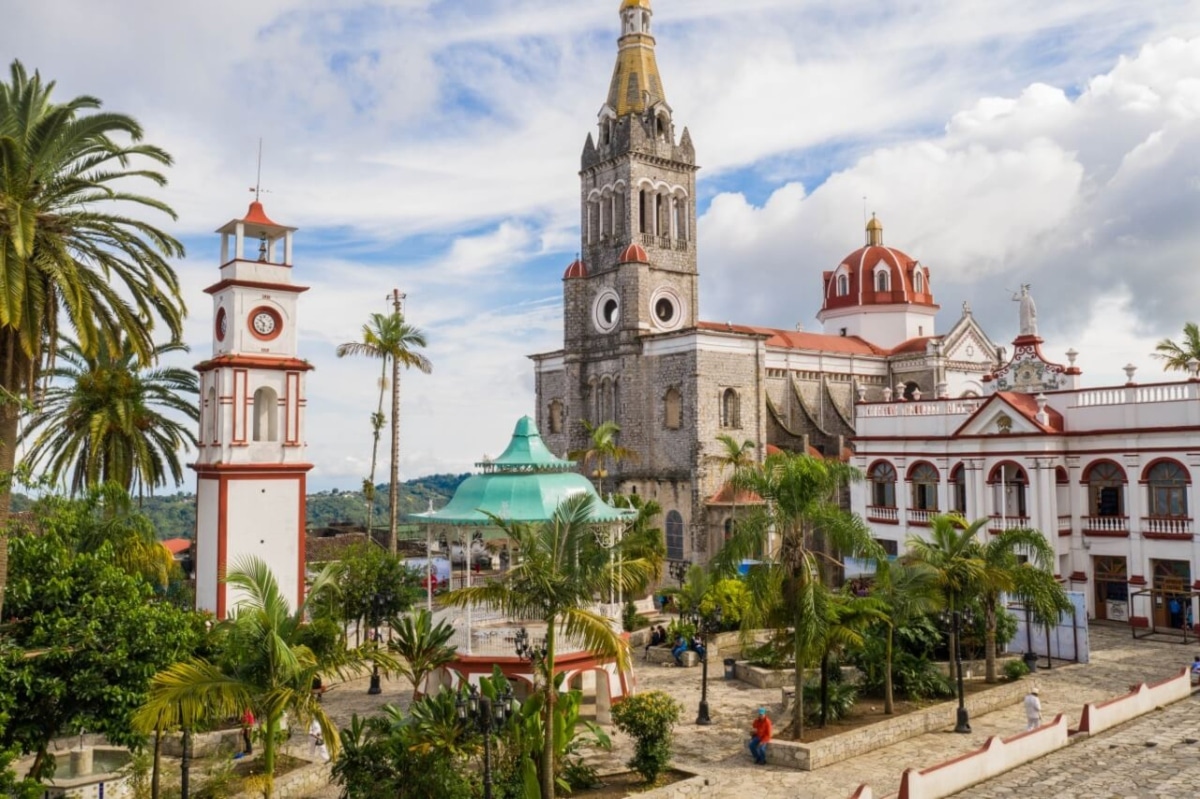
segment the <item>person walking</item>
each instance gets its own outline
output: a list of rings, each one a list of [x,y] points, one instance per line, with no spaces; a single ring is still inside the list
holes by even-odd
[[[767,707],[760,707],[752,724],[752,736],[749,742],[748,747],[757,765],[766,765],[766,746],[772,738],[772,723],[768,716]]]
[[[256,721],[255,717],[251,709],[247,707],[241,717],[241,730],[243,741],[243,753],[246,757],[252,754],[252,731]]]
[[[324,740],[321,728],[316,719],[313,719],[310,724],[309,731],[309,736],[315,755],[321,758],[322,762],[328,762],[330,758],[329,750]]]
[[[1026,730],[1032,730],[1041,725],[1041,706],[1038,687],[1034,685],[1024,699],[1024,705],[1027,722]]]

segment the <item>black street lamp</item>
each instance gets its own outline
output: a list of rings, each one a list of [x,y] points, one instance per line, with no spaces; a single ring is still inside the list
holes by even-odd
[[[546,660],[548,653],[545,638],[533,639],[532,640],[526,628],[522,627],[517,632],[514,637],[515,652],[519,658],[538,666]]]
[[[513,709],[513,695],[511,686],[507,687],[504,693],[498,696],[495,704],[486,696],[481,696],[473,683],[464,697],[461,693],[456,703],[458,718],[462,721],[472,721],[483,734],[484,742],[484,799],[493,799],[493,791],[490,750],[490,738],[492,731],[502,729]]]
[[[972,732],[969,722],[969,715],[965,705],[964,683],[962,659],[962,637],[961,633],[962,619],[965,611],[955,610],[952,613],[952,620],[955,643],[955,651],[950,655],[955,659],[957,679],[957,687],[958,703],[955,732],[967,734]]]
[[[371,607],[372,615],[371,620],[374,631],[374,641],[377,649],[380,645],[380,634],[379,629],[384,611],[391,601],[391,592],[376,592],[371,599]],[[372,672],[368,691],[368,695],[378,695],[382,693],[380,675],[377,661],[373,661]]]
[[[701,614],[698,609],[694,609],[687,614],[687,620],[696,625],[697,637],[702,643],[702,652],[700,656],[702,671],[702,691],[696,725],[710,725],[711,721],[707,693],[708,636],[719,631],[722,618],[722,610],[718,605],[711,614]]]
[[[669,566],[669,572],[672,578],[678,582],[681,590],[686,582],[687,574],[691,564],[686,561],[670,561]]]

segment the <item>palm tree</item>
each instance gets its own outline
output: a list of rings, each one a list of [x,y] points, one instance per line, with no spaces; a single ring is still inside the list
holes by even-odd
[[[820,636],[820,727],[825,727],[828,718],[829,700],[828,684],[830,660],[850,649],[862,647],[864,640],[863,631],[872,624],[886,619],[886,606],[879,598],[871,596],[859,596],[846,592],[833,593],[825,585],[818,585],[818,604],[822,609],[821,615],[824,619]]]
[[[302,722],[315,718],[335,755],[339,738],[336,727],[312,692],[314,678],[365,671],[366,657],[342,646],[310,646],[303,642],[309,636],[304,619],[310,602],[316,602],[336,585],[336,563],[327,567],[315,578],[303,603],[293,611],[266,563],[254,556],[239,561],[226,577],[226,582],[244,597],[231,616],[216,629],[222,655],[216,662],[198,658],[174,664],[153,677],[148,699],[133,718],[135,726],[145,733],[177,727],[193,728],[198,724],[237,716],[250,707],[264,723],[263,758],[268,796],[273,784],[277,734],[285,711]],[[395,663],[389,656],[371,649],[370,657],[390,667]]]
[[[100,100],[84,95],[59,104],[52,101],[53,82],[44,83],[36,71],[31,78],[19,61],[12,62],[9,82],[0,84],[0,478],[0,530],[8,519],[22,397],[32,396],[44,368],[53,366],[58,330],[75,330],[81,351],[91,356],[105,348],[116,352],[124,335],[143,365],[153,361],[155,326],[162,321],[171,340],[181,338],[184,307],[177,278],[167,259],[184,255],[183,244],[148,222],[148,210],[176,216],[165,202],[126,190],[130,179],[142,178],[162,187],[167,179],[159,172],[134,166],[140,160],[167,167],[172,159],[163,149],[142,142],[143,130],[133,118],[119,113],[99,112]],[[7,577],[7,539],[0,534],[0,611]]]
[[[1168,338],[1163,339],[1157,343],[1153,356],[1165,361],[1164,371],[1189,371],[1188,362],[1194,360],[1200,361],[1200,327],[1194,322],[1187,322],[1184,327],[1182,343],[1177,343]]]
[[[662,507],[658,503],[639,494],[623,495],[614,495],[612,503],[615,507],[635,510],[637,515],[621,537],[620,556],[622,560],[644,560],[650,569],[644,574],[644,580],[633,587],[633,595],[644,595],[652,584],[661,579],[666,555],[665,540],[662,529],[654,524],[654,520],[662,515]]]
[[[543,746],[540,765],[541,794],[547,799],[555,795],[555,661],[559,633],[564,634],[598,657],[614,659],[621,670],[629,667],[629,647],[611,621],[589,609],[595,596],[606,596],[613,581],[621,581],[626,590],[645,578],[651,566],[643,560],[627,560],[616,570],[594,533],[594,525],[588,522],[593,500],[588,494],[579,494],[564,500],[549,520],[536,524],[507,521],[493,516],[493,520],[516,545],[522,559],[497,580],[452,591],[443,600],[452,607],[479,606],[502,611],[510,620],[546,623],[545,658],[541,662],[540,689],[543,693]]]
[[[980,595],[985,617],[985,633],[986,683],[996,683],[996,630],[1001,594],[1011,593],[1033,609],[1038,617],[1044,619],[1057,618],[1059,613],[1071,609],[1071,604],[1062,587],[1048,570],[1054,555],[1053,549],[1040,531],[1026,528],[1006,530],[992,537],[985,543],[980,545],[980,557],[984,565],[980,583]],[[1017,555],[1025,555],[1028,559],[1023,563]]]
[[[123,336],[115,353],[106,347],[89,356],[76,343],[63,338],[58,354],[59,362],[45,374],[54,382],[38,398],[33,418],[21,433],[19,442],[31,443],[23,461],[35,470],[45,466],[47,476],[56,483],[69,481],[71,495],[110,481],[140,497],[169,482],[179,486],[185,476],[179,455],[198,443],[193,430],[198,422],[198,376],[192,370],[170,367],[144,368],[129,338]],[[154,346],[153,357],[156,362],[168,354],[188,352],[188,347],[180,342]]]
[[[443,619],[435,627],[432,623],[432,615],[427,609],[421,609],[414,615],[390,620],[390,627],[394,636],[387,647],[404,659],[396,669],[413,683],[413,701],[421,695],[421,687],[429,673],[454,659],[456,648],[447,644],[456,630]]]
[[[620,445],[618,439],[620,428],[615,422],[609,421],[594,426],[586,420],[580,420],[589,437],[589,446],[585,449],[568,452],[568,459],[581,461],[585,472],[591,467],[591,476],[597,480],[597,492],[604,498],[603,482],[608,473],[605,465],[611,461],[614,466],[623,461],[638,461],[637,453]]]
[[[920,616],[939,610],[943,599],[936,581],[935,573],[923,564],[891,563],[883,559],[877,563],[876,579],[871,589],[871,595],[881,600],[886,609],[887,623],[885,650],[884,696],[885,702],[884,713],[890,715],[894,713],[893,658],[894,650],[894,636],[896,628],[905,626]]]
[[[981,588],[987,566],[981,555],[981,548],[976,538],[977,533],[989,522],[985,517],[969,524],[958,514],[946,514],[932,517],[928,537],[910,536],[907,543],[908,551],[904,558],[906,563],[923,566],[933,572],[933,578],[947,611],[954,613],[963,609],[968,598]],[[949,677],[956,680],[956,664],[957,638],[952,629],[949,635]]]
[[[743,472],[735,481],[735,487],[752,490],[765,501],[733,533],[715,559],[715,566],[722,574],[733,575],[742,560],[764,550],[769,552],[764,563],[750,572],[751,605],[743,620],[743,630],[770,624],[780,630],[790,629],[796,672],[794,687],[797,700],[793,712],[793,732],[798,740],[803,734],[803,690],[805,669],[820,653],[824,616],[820,611],[818,594],[829,580],[829,568],[841,564],[822,544],[829,545],[842,556],[884,557],[863,520],[839,507],[838,496],[849,482],[862,478],[858,471],[845,463],[781,451],[768,455],[760,467]],[[766,546],[769,530],[778,537],[779,547],[772,553]]]
[[[721,445],[721,452],[717,459],[723,472],[727,469],[731,470],[734,481],[746,470],[753,466],[754,459],[751,453],[757,448],[752,440],[745,440],[739,443],[736,439],[727,434],[721,434],[716,438]],[[737,526],[737,489],[734,488],[731,495],[731,526]]]
[[[392,433],[390,486],[389,491],[389,549],[394,555],[397,551],[399,451],[400,368],[416,368],[427,375],[432,369],[432,363],[423,355],[415,350],[427,347],[426,335],[420,330],[406,323],[402,314],[397,311],[389,314],[373,313],[362,329],[362,341],[339,344],[336,351],[338,357],[363,356],[381,359],[382,373],[379,382],[380,390],[378,410],[372,415],[373,441],[370,478],[371,494],[368,498],[368,510],[367,525],[369,534],[373,509],[373,493],[384,396],[389,364],[392,372],[392,397],[391,420]]]

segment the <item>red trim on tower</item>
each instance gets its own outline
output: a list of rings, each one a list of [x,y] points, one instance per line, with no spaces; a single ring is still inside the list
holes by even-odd
[[[199,372],[204,372],[227,367],[239,367],[285,371],[291,370],[300,371],[309,371],[315,368],[312,364],[299,358],[236,354],[228,354],[215,357],[196,365],[194,369]]]
[[[302,293],[308,291],[309,287],[303,286],[236,279],[224,279],[204,289],[205,293],[214,294],[228,287],[238,287],[276,291],[286,293]],[[271,263],[272,266],[287,266],[289,265]]]
[[[247,479],[275,476],[281,478],[298,473],[306,473],[315,466],[311,463],[285,463],[269,464],[259,463],[237,464],[218,463],[212,464],[201,464],[197,463],[188,465],[198,474],[219,474],[232,477],[239,473],[247,473]]]
[[[245,398],[248,384],[248,369],[233,369],[233,390],[231,398],[232,414],[232,431],[231,444],[246,444],[246,420],[247,416],[245,408],[246,404]],[[239,430],[239,421],[242,425]]]

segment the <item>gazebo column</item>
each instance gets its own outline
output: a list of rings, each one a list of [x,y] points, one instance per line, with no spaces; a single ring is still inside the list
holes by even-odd
[[[600,669],[595,672],[596,676],[595,684],[596,710],[596,723],[602,725],[611,725],[612,721],[611,712],[612,699],[611,694],[611,676],[606,669]]]

